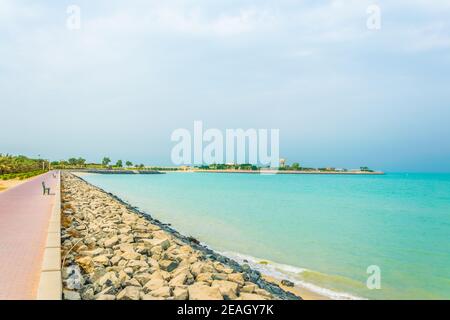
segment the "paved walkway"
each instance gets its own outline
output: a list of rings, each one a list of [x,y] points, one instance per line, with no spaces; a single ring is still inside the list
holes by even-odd
[[[0,193],[0,300],[9,299],[36,299],[40,277],[50,218],[55,200],[55,192],[59,192],[59,172],[49,172],[33,178],[29,181]],[[50,196],[43,194],[42,181],[51,188]]]

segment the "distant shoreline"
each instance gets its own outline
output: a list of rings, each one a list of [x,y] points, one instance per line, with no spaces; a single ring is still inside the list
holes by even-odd
[[[91,173],[104,174],[165,174],[166,172],[199,173],[219,173],[262,174],[304,174],[315,175],[313,174],[322,175],[383,175],[386,173],[379,171],[372,171],[374,172],[366,171],[325,171],[313,170],[309,171],[295,170],[277,170],[273,169],[253,170],[243,170],[239,169],[233,170],[212,170],[197,169],[179,170],[120,170],[96,169],[98,170],[90,169],[67,169],[68,171],[77,172]]]
[[[247,170],[211,170],[193,169],[195,170],[184,171],[187,172],[200,172],[223,173],[241,173],[264,174],[314,174],[337,175],[384,175],[385,173],[380,171],[376,171],[372,172],[364,171],[317,171],[283,170],[253,170],[255,171]]]

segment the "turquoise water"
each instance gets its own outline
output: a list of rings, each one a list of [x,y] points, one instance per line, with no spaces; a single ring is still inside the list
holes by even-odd
[[[387,174],[383,176],[291,175],[229,174],[201,173],[169,173],[164,175],[84,175],[84,179],[120,197],[185,234],[193,236],[215,249],[238,259],[246,259],[261,270],[292,279],[298,284],[335,298],[356,297],[374,299],[450,299],[450,174]],[[367,289],[367,268],[373,264],[380,268],[381,289]],[[262,259],[270,264],[260,264]]]

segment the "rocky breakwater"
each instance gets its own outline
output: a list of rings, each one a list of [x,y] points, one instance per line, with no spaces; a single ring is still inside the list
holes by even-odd
[[[277,286],[263,280],[258,272],[224,257],[201,245],[192,238],[185,237],[169,227],[139,212],[117,198],[91,185],[69,173],[62,173],[62,223],[63,291],[64,299],[131,300],[144,300],[165,299],[188,300],[237,299],[241,300],[298,299],[298,297],[284,291]]]

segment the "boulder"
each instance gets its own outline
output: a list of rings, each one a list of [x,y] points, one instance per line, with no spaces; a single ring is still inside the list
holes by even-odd
[[[80,254],[84,254],[82,255],[93,257],[99,255],[103,253],[104,249],[100,248],[96,248],[96,249],[88,251],[84,251]]]
[[[165,280],[165,277],[163,276],[161,271],[159,270],[157,271],[156,271],[150,275],[150,279],[158,279]]]
[[[87,273],[92,273],[94,269],[94,264],[93,260],[91,256],[83,256],[85,257],[81,257],[75,260],[78,265]]]
[[[194,263],[190,266],[191,273],[195,276],[196,276],[202,272],[203,263],[199,261]]]
[[[160,227],[149,223],[147,226],[147,228],[151,231],[156,231],[161,230]]]
[[[134,251],[127,251],[122,254],[121,257],[127,260],[138,260],[141,256],[141,255],[137,253],[133,250]]]
[[[97,282],[101,287],[107,286],[111,286],[118,287],[120,284],[120,282],[116,275],[116,273],[112,271],[110,271],[103,275]]]
[[[260,288],[256,288],[254,293],[259,295],[267,297],[271,297],[271,294],[265,290]]]
[[[110,260],[110,261],[112,265],[117,265],[122,258],[121,256],[117,255],[113,256]]]
[[[161,230],[157,230],[159,231],[154,231],[152,234],[154,239],[169,240],[170,238],[169,236],[165,231]]]
[[[133,214],[123,213],[122,215],[122,219],[125,224],[131,224],[135,222],[137,218],[137,216]]]
[[[216,260],[213,264],[214,268],[218,271],[217,272],[221,273],[224,272],[225,268],[222,263],[221,263],[217,261]]]
[[[123,268],[127,265],[128,261],[124,259],[122,259],[117,263],[117,267],[118,266]]]
[[[181,253],[185,253],[190,254],[194,251],[193,250],[190,246],[186,245],[182,245],[179,249]]]
[[[109,258],[105,255],[104,254],[96,256],[92,259],[94,263],[96,263],[106,266],[110,265],[109,264]]]
[[[134,275],[134,279],[135,279],[139,282],[141,286],[145,285],[148,281],[152,279],[152,274],[148,273],[138,273]]]
[[[213,273],[212,275],[212,279],[217,280],[227,280],[228,278],[227,274],[223,273]]]
[[[71,265],[66,268],[62,269],[65,271],[63,272],[65,277],[64,282],[66,288],[72,290],[76,289],[77,290],[81,289],[83,285],[85,282],[85,280],[82,274],[78,265]]]
[[[128,275],[132,274],[134,272],[133,268],[129,267],[127,267],[122,270]]]
[[[233,273],[235,271],[231,268],[224,268],[223,271],[224,273],[229,274]]]
[[[203,263],[202,265],[201,272],[204,273],[215,273],[216,271],[212,264],[210,263],[212,262],[207,262],[209,263]]]
[[[132,244],[128,243],[123,243],[118,246],[121,251],[124,252],[134,252],[134,246]]]
[[[171,296],[171,290],[169,287],[165,286],[166,287],[161,287],[155,290],[151,291],[150,295],[157,297],[167,298]]]
[[[140,296],[141,289],[137,287],[133,286],[128,286],[122,290],[117,296],[117,300],[139,300]]]
[[[224,298],[229,299],[235,299],[237,298],[237,294],[238,284],[234,282],[223,280],[214,280],[211,285],[212,289],[213,288],[217,287]]]
[[[238,283],[240,285],[244,285],[245,282],[242,274],[240,273],[231,273],[233,274],[228,274],[228,280],[234,282]]]
[[[129,279],[129,276],[123,271],[125,270],[120,270],[118,273],[118,278],[120,282],[123,282]]]
[[[153,246],[150,250],[151,255],[154,256],[159,256],[161,255],[163,251],[162,247],[158,245],[159,246]]]
[[[141,285],[139,281],[137,279],[133,278],[132,279],[126,280],[124,283],[125,286],[132,286],[141,287]]]
[[[145,261],[139,260],[129,260],[127,264],[127,267],[130,267],[134,269],[132,270],[137,270],[141,268],[149,268],[149,266]]]
[[[170,280],[169,285],[172,287],[183,286],[186,281],[188,277],[188,271],[187,271],[179,273],[177,276],[176,276]]]
[[[131,228],[127,226],[126,227],[120,228],[119,231],[121,234],[128,234],[131,230]]]
[[[293,282],[286,279],[282,279],[284,280],[281,280],[281,284],[288,287],[294,287],[294,283]]]
[[[152,239],[143,239],[144,242],[149,244],[153,247],[157,246],[161,247],[162,250],[165,250],[169,248],[170,246],[170,242],[167,238],[161,239],[156,238]]]
[[[158,267],[159,269],[159,264],[157,260],[150,257],[147,258],[147,263],[152,267]]]
[[[240,290],[240,292],[251,293],[253,293],[257,287],[255,284],[247,284],[243,286]]]
[[[119,240],[117,236],[114,236],[104,241],[104,246],[108,248],[110,248],[117,244]]]
[[[195,284],[188,286],[188,290],[189,300],[223,300],[223,298],[218,288],[216,287],[213,288],[206,285],[200,284],[195,283]]]
[[[146,292],[147,292],[155,290],[167,285],[167,283],[165,280],[156,278],[148,281],[144,286],[145,293]]]
[[[106,270],[103,268],[101,267],[94,269],[93,273],[89,274],[89,279],[91,283],[92,283],[96,282],[99,279],[105,274],[106,274]]]
[[[169,281],[167,280],[171,279],[171,273],[168,272],[163,270],[160,270],[160,274],[161,274],[164,280]]]
[[[196,280],[197,281],[211,282],[212,280],[212,274],[210,273],[201,273],[197,275]]]
[[[93,288],[89,287],[91,288],[86,288],[81,294],[81,298],[84,300],[93,300],[95,295],[94,292]]]
[[[187,300],[189,296],[188,294],[188,290],[185,288],[180,287],[176,287],[173,291],[173,296],[175,300]]]
[[[79,293],[75,291],[69,290],[63,290],[63,295],[65,300],[81,300],[81,297]]]
[[[247,293],[241,292],[239,297],[235,300],[267,300],[267,298],[263,296],[255,294],[249,293]]]
[[[159,264],[161,269],[168,272],[172,272],[173,270],[177,268],[178,264],[178,262],[170,260],[162,260],[158,262],[160,263]]]

